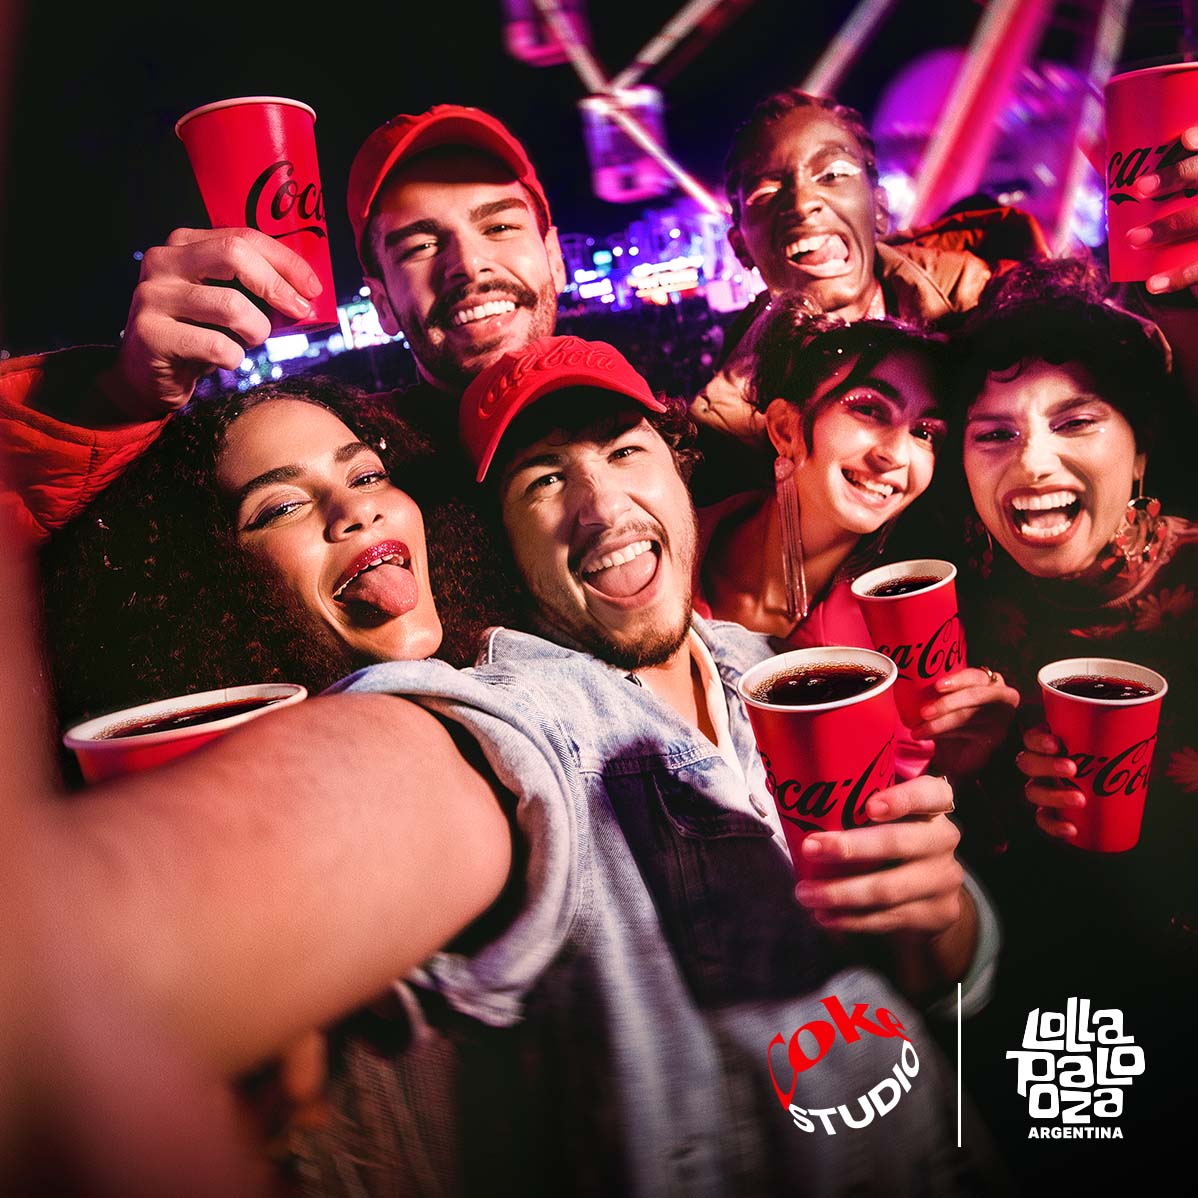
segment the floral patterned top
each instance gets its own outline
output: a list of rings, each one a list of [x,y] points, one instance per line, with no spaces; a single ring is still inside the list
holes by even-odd
[[[1145,1145],[1183,1143],[1196,1056],[1188,1038],[1177,1034],[1175,1016],[1198,1005],[1198,526],[1167,517],[1157,523],[1150,548],[1156,556],[1133,577],[1112,560],[1107,585],[1097,589],[1032,577],[983,539],[959,559],[959,589],[971,663],[997,668],[1024,698],[1011,741],[993,760],[981,788],[958,796],[957,812],[964,831],[959,853],[988,888],[1004,926],[1004,947],[997,972],[995,1000],[970,1027],[965,1081],[1004,1138],[1003,1150],[1030,1191],[1041,1192],[1048,1168],[1061,1168],[1068,1159],[1071,1179],[1089,1178],[1100,1190],[1117,1158],[1083,1141],[1065,1159],[1027,1141],[1027,1099],[1017,1096],[1008,1051],[1019,1047],[1029,1010],[1063,1011],[1070,996],[1091,999],[1095,1009],[1117,1008],[1146,1056],[1147,1070],[1127,1096],[1120,1122],[1133,1153]],[[1135,661],[1161,672],[1168,679],[1139,843],[1126,853],[1089,852],[1052,838],[1039,830],[1013,761],[1024,729],[1043,720],[1036,672],[1052,660],[1077,656],[1099,656]]]
[[[1023,797],[1024,777],[1013,768],[1014,742],[987,779],[986,798],[992,806],[980,821],[981,833],[963,844],[1012,916],[1011,934],[1028,936],[1043,954],[1058,952],[1062,977],[1083,976],[1082,953],[1095,946],[1070,918],[1053,936],[1045,924],[1062,913],[1062,903],[1083,900],[1108,956],[1113,944],[1139,944],[1145,968],[1173,970],[1183,961],[1198,972],[1198,525],[1165,516],[1156,522],[1146,549],[1151,560],[1134,572],[1111,552],[1111,566],[1101,587],[1033,577],[1020,569],[1004,551],[984,543],[959,576],[970,662],[998,669],[1023,698],[1018,721],[1021,730],[1043,721],[1043,710],[1036,676],[1041,666],[1063,657],[1100,656],[1137,662],[1163,674],[1170,685],[1163,703],[1139,844],[1124,854],[1091,853],[1049,838],[1034,825],[1034,811]]]
[[[987,551],[983,559],[971,561],[972,575],[965,583],[970,660],[995,667],[1021,692],[1028,715],[1042,711],[1036,677],[1040,666],[1063,657],[1094,655],[1138,662],[1163,674],[1170,684],[1163,706],[1149,800],[1152,807],[1164,807],[1165,790],[1182,792],[1168,795],[1168,804],[1198,819],[1198,566],[1198,525],[1164,516],[1156,533],[1156,556],[1133,581],[1124,574],[1101,591],[1026,575],[1002,550]]]

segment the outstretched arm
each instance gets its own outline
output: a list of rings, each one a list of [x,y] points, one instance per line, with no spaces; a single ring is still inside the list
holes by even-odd
[[[86,934],[111,964],[113,975],[189,1040],[202,1057],[230,1074],[259,1063],[307,1030],[327,1023],[372,998],[463,929],[498,897],[511,867],[511,834],[491,781],[464,758],[443,723],[420,707],[393,696],[349,694],[323,697],[271,714],[160,770],[101,786],[47,812],[61,876],[71,880],[87,918]]]

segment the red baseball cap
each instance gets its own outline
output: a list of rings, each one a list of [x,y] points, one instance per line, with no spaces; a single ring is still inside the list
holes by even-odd
[[[372,206],[385,178],[404,158],[445,145],[460,145],[475,149],[499,159],[531,193],[547,226],[552,224],[547,198],[523,146],[498,119],[477,108],[444,103],[417,115],[400,114],[374,130],[359,149],[350,168],[347,198],[348,211],[359,256],[366,265],[361,243]]]
[[[463,394],[459,411],[459,432],[463,448],[477,468],[476,481],[483,482],[505,432],[518,414],[548,394],[569,387],[592,387],[632,398],[649,411],[664,414],[668,407],[656,398],[647,382],[615,348],[604,342],[584,340],[574,336],[551,336],[534,340],[523,352],[506,354],[477,376]]]

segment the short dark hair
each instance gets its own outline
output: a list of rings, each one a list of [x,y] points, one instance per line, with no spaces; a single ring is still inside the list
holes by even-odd
[[[1134,432],[1137,449],[1147,452],[1153,444],[1169,379],[1169,350],[1157,326],[1105,297],[1106,279],[1094,265],[1081,259],[1047,259],[1024,262],[991,279],[953,337],[958,359],[957,390],[964,406],[974,403],[989,374],[1013,372],[1015,378],[1032,362],[1042,361],[1056,366],[1077,365],[1086,370],[1100,395],[1122,414]]]
[[[910,351],[920,354],[936,374],[943,370],[948,356],[947,337],[917,324],[890,319],[847,322],[814,311],[811,305],[800,296],[784,296],[770,302],[769,313],[754,343],[756,363],[751,383],[751,399],[762,413],[776,397],[785,399],[802,411],[805,442],[811,448],[811,428],[822,406],[811,402],[822,383],[849,359],[857,359],[839,391],[853,386],[856,380],[867,375],[886,356]]]
[[[878,185],[875,143],[860,112],[835,100],[806,92],[796,87],[789,87],[773,93],[757,103],[747,118],[736,130],[724,164],[724,187],[731,206],[733,224],[738,224],[741,216],[739,194],[744,163],[752,146],[762,129],[801,108],[813,108],[829,114],[841,122],[860,144],[864,153],[866,171],[872,186]]]
[[[464,153],[473,153],[484,158],[491,158],[504,169],[508,169],[502,160],[477,147],[466,145],[442,145],[400,160],[384,178],[377,191],[363,230],[360,257],[368,275],[374,278],[382,278],[381,263],[375,251],[373,239],[373,227],[379,201],[396,177],[416,164]],[[528,187],[521,183],[521,188],[529,198],[529,206],[534,216],[539,234],[543,242],[549,231],[550,225],[539,200]],[[512,182],[518,181],[513,173]]]

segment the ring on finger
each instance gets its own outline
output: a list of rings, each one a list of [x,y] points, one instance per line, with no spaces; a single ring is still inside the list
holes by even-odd
[[[993,685],[1001,682],[1001,676],[999,673],[988,666],[982,666],[980,667],[988,676],[989,684]]]
[[[946,815],[951,814],[955,811],[955,801],[952,786],[947,775],[938,775],[944,783],[949,792],[948,807],[941,813]]]

